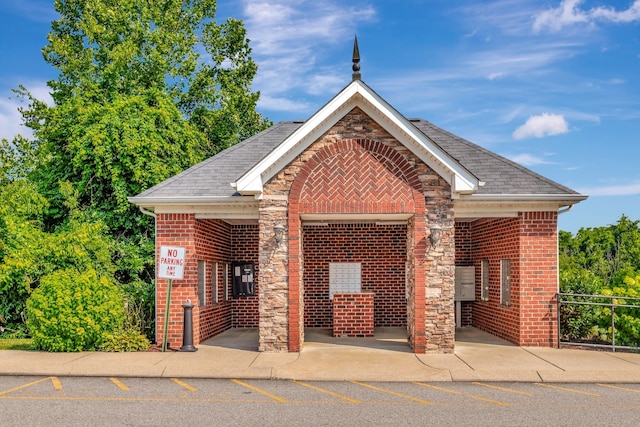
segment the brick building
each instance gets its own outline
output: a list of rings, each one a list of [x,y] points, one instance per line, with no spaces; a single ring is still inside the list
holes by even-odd
[[[472,325],[522,346],[558,346],[554,297],[558,289],[557,219],[560,212],[587,198],[500,156],[445,131],[424,120],[407,119],[367,86],[356,71],[352,82],[305,122],[281,122],[129,200],[156,216],[156,247],[179,246],[186,248],[185,279],[173,281],[167,341],[173,348],[182,345],[183,303],[188,299],[194,303],[194,344],[232,328],[259,328],[259,351],[296,352],[303,348],[305,327],[331,328],[335,336],[371,336],[375,327],[406,327],[408,343],[415,353],[452,353],[456,326]],[[162,341],[168,280],[156,280],[157,340]]]

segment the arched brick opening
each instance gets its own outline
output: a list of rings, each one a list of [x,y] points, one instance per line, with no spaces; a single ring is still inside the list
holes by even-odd
[[[288,303],[289,307],[289,351],[300,351],[304,338],[304,318],[302,263],[303,252],[301,214],[355,214],[375,216],[381,214],[404,214],[410,217],[407,226],[407,250],[409,297],[407,308],[407,325],[410,344],[416,352],[423,353],[425,348],[425,273],[424,269],[425,247],[425,220],[426,207],[422,184],[416,170],[402,154],[394,148],[370,139],[344,139],[321,148],[307,161],[296,175],[289,194],[288,217],[289,261],[288,269],[289,281]]]

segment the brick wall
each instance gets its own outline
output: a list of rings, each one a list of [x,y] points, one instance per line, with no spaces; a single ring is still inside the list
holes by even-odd
[[[248,224],[246,225],[236,225],[232,227],[232,236],[231,240],[232,254],[232,260],[239,262],[253,262],[255,267],[255,296],[244,297],[233,299],[232,303],[231,326],[235,328],[257,328],[259,324],[259,294],[260,290],[259,271],[259,229],[258,224]]]
[[[184,246],[187,250],[184,280],[173,280],[171,300],[171,312],[167,338],[170,346],[177,348],[182,345],[183,335],[183,311],[182,304],[188,299],[194,303],[194,345],[233,327],[258,327],[258,296],[233,299],[231,291],[231,263],[235,261],[255,262],[256,268],[256,294],[259,290],[258,241],[258,224],[229,226],[225,221],[210,219],[195,219],[194,214],[157,214],[157,252],[164,245]],[[157,342],[162,342],[166,300],[167,280],[158,279],[156,298],[157,324]],[[198,299],[197,270],[199,261],[205,261],[205,300],[203,305]],[[218,291],[218,302],[214,301],[214,285],[217,281]]]
[[[224,294],[225,273],[229,271],[229,265],[232,260],[231,255],[231,226],[221,220],[205,219],[200,219],[195,221],[196,258],[206,262],[205,286],[206,292],[205,306],[194,301],[194,328],[198,324],[199,333],[194,332],[194,345],[218,334],[231,327],[231,310],[232,306],[230,301],[225,301]],[[213,281],[215,264],[217,263],[217,281],[219,300],[217,304],[213,302]],[[197,276],[193,285],[197,292]],[[196,314],[199,318],[196,323]]]
[[[335,294],[333,300],[333,337],[374,337],[374,299],[375,297],[373,293],[346,293],[344,294]]]
[[[521,243],[520,247],[522,270],[520,276],[521,287],[520,291],[521,317],[519,346],[544,346],[557,347],[558,342],[556,306],[553,299],[558,291],[558,265],[557,212],[527,212],[522,215]]]
[[[371,223],[359,224],[332,224],[324,226],[303,226],[304,263],[304,325],[308,327],[333,327],[332,303],[329,297],[329,262],[362,262],[362,292],[370,292],[375,294],[375,326],[402,327],[406,326],[407,312],[405,284],[407,225],[378,225]]]
[[[473,257],[476,264],[476,271],[480,274],[480,264],[482,259],[489,260],[489,301],[480,301],[479,286],[476,287],[477,297],[473,307],[473,325],[490,332],[502,338],[522,346],[557,346],[556,319],[552,302],[557,289],[557,212],[528,212],[520,214],[518,218],[481,219],[472,223],[471,230],[473,245]],[[511,304],[507,306],[500,303],[500,263],[502,259],[509,259],[511,272]]]
[[[196,233],[196,227],[194,215],[190,214],[158,214],[156,218],[157,229],[156,236],[156,264],[159,258],[161,246],[183,246],[186,250],[184,272],[184,278],[180,280],[173,280],[172,285],[167,334],[167,342],[170,347],[178,348],[182,345],[183,331],[183,311],[182,304],[188,299],[197,305],[197,278],[197,262],[195,237]],[[168,285],[168,279],[158,279],[156,287],[156,341],[161,345],[164,335],[164,323]],[[198,338],[200,332],[196,321],[194,324],[194,342]],[[194,318],[198,317],[197,306],[194,309]]]

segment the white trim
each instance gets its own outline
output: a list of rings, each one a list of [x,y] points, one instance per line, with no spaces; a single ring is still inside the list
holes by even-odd
[[[355,107],[359,107],[388,132],[434,170],[450,184],[454,193],[467,194],[475,192],[479,186],[479,180],[427,137],[378,95],[361,81],[356,80],[351,83],[250,170],[231,185],[242,195],[253,195],[257,198],[261,197],[264,184],[318,139],[339,120]]]

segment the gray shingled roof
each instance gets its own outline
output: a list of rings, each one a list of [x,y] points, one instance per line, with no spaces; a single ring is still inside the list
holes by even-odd
[[[281,122],[229,148],[169,179],[137,195],[135,199],[141,198],[200,197],[227,197],[235,195],[235,191],[230,184],[235,182],[261,160],[300,126],[303,122]]]
[[[485,182],[484,186],[479,188],[476,194],[543,195],[580,194],[572,190],[499,155],[481,147],[440,128],[425,120],[411,119],[410,121],[422,132],[481,181]]]
[[[302,122],[281,122],[238,144],[227,149],[191,168],[155,186],[131,199],[136,203],[142,199],[228,197],[237,194],[229,183],[235,182],[302,125]],[[482,195],[578,195],[579,193],[542,176],[520,165],[442,129],[425,120],[410,120],[418,129],[486,185],[479,188],[477,194]]]

